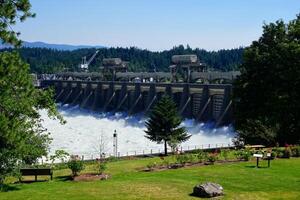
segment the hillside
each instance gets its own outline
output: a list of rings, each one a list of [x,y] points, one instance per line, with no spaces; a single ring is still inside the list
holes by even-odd
[[[130,62],[129,67],[129,71],[152,71],[155,69],[158,71],[168,71],[170,65],[172,55],[181,54],[196,54],[200,58],[201,62],[205,63],[210,69],[215,70],[228,71],[237,69],[238,65],[240,65],[242,61],[243,48],[232,49],[228,50],[208,51],[201,49],[191,49],[189,46],[185,47],[181,45],[170,50],[166,50],[161,52],[154,52],[147,50],[140,49],[132,47],[130,48],[100,48],[97,56],[90,66],[90,71],[98,71],[103,58],[116,57],[120,57],[122,60]],[[78,66],[83,56],[87,56],[88,59],[96,50],[95,48],[91,48],[79,49],[71,51],[65,51],[43,48],[22,48],[19,50],[23,59],[30,64],[32,73],[49,73],[66,70],[70,71],[74,71],[78,70]],[[11,51],[11,49],[2,49],[2,51],[7,50]]]

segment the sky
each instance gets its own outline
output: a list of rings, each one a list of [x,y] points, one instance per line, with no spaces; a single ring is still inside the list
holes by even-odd
[[[18,23],[14,28],[21,33],[21,39],[28,41],[40,41],[57,44],[90,45],[103,45],[107,47],[128,47],[132,46],[153,51],[160,51],[168,49],[181,44],[209,50],[227,49],[250,45],[253,40],[257,40],[262,33],[262,27],[263,23],[269,23],[281,19],[288,21],[295,18],[300,12],[300,0],[83,0],[31,0],[32,6],[32,11],[36,13],[36,18],[27,20],[23,23]]]

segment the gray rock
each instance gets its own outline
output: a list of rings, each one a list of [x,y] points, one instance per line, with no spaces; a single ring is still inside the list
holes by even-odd
[[[208,198],[213,197],[220,196],[224,194],[223,191],[223,187],[221,185],[214,183],[208,182],[200,185],[196,185],[193,190],[193,195],[199,197],[206,197]]]

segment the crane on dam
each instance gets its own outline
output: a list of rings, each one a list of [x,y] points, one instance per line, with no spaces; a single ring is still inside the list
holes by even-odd
[[[99,50],[97,50],[91,57],[87,62],[86,57],[87,56],[82,57],[82,62],[79,66],[82,71],[87,71],[90,64],[95,58],[96,56],[99,52]]]

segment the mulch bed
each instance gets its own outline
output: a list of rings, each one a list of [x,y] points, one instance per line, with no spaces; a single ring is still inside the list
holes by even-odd
[[[73,181],[89,181],[102,180],[106,180],[111,177],[107,174],[83,174],[78,176],[77,176],[73,178]]]
[[[233,163],[242,162],[246,162],[242,160],[219,160],[221,161],[217,161],[214,163],[213,164],[208,162],[189,163],[181,164],[177,164],[177,163],[169,165],[170,166],[157,166],[150,169],[148,168],[144,168],[140,170],[146,172],[157,171],[162,171],[172,169],[176,169],[185,167],[200,166],[211,165],[216,164]]]

